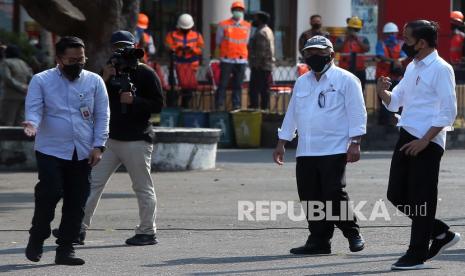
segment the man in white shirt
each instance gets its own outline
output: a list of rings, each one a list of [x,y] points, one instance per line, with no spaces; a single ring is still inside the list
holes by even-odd
[[[30,261],[39,262],[42,256],[44,242],[51,234],[50,225],[54,218],[56,205],[63,198],[62,214],[59,229],[62,234],[56,241],[57,245],[55,263],[63,265],[83,265],[86,261],[75,256],[73,242],[78,238],[87,198],[89,194],[91,170],[101,159],[109,133],[109,118],[110,114],[108,97],[104,82],[99,75],[83,69],[86,61],[84,42],[78,37],[64,36],[55,45],[57,67],[35,74],[29,85],[25,105],[25,114],[24,131],[27,136],[35,136],[35,150],[39,181],[35,187],[35,205],[29,239],[25,254]]]
[[[296,130],[298,131],[297,163],[296,169],[297,185],[299,197],[307,211],[310,234],[305,246],[290,249],[292,254],[331,254],[331,240],[335,226],[341,229],[344,235],[349,241],[349,247],[352,252],[362,251],[364,247],[364,241],[361,235],[355,217],[351,218],[340,213],[340,204],[347,204],[349,198],[345,188],[345,171],[347,162],[357,162],[360,157],[360,146],[361,136],[366,133],[366,111],[360,81],[351,73],[336,66],[333,62],[335,56],[332,43],[326,38],[322,36],[315,36],[308,40],[302,50],[306,62],[312,70],[298,78],[295,84],[289,106],[279,133],[279,140],[273,155],[274,161],[282,166],[286,142],[294,139]],[[316,203],[332,203],[332,208],[326,208],[326,216],[330,211],[333,216],[342,217],[338,219],[311,219],[308,209],[309,205]]]
[[[410,246],[405,255],[392,265],[392,269],[419,269],[424,268],[424,261],[432,260],[460,240],[460,235],[449,230],[449,226],[435,218],[438,188],[438,181],[440,162],[445,148],[446,132],[451,130],[457,113],[454,72],[451,66],[439,56],[436,49],[437,41],[438,23],[425,20],[416,20],[406,24],[404,28],[404,37],[405,43],[402,50],[409,56],[415,59],[407,67],[404,77],[392,92],[388,91],[391,80],[385,76],[378,79],[377,92],[386,107],[389,111],[396,112],[403,106],[402,116],[398,124],[400,128],[400,136],[394,151],[391,164],[387,197],[395,207],[408,216],[412,221]],[[432,243],[429,248],[430,239]]]

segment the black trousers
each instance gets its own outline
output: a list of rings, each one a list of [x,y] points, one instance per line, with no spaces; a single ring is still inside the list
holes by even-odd
[[[319,201],[325,203],[329,201],[332,205],[332,214],[335,216],[340,216],[340,207],[341,201],[344,205],[350,198],[345,190],[346,184],[345,180],[346,158],[346,154],[337,154],[337,155],[303,157],[297,157],[296,173],[298,193],[301,201]],[[359,227],[354,216],[352,219],[350,218],[331,221],[326,219],[322,220],[308,221],[310,236],[315,242],[327,242],[332,238],[334,231],[334,226],[337,226],[343,233],[345,237],[350,238],[359,235]]]
[[[418,139],[401,128],[399,140],[396,145],[391,164],[387,196],[388,200],[399,210],[408,216],[412,220],[410,246],[407,253],[420,260],[424,260],[427,256],[430,239],[446,232],[449,228],[447,224],[435,218],[437,204],[438,182],[440,163],[444,150],[438,145],[432,142],[421,152],[416,157],[408,156],[399,150],[402,146],[414,140]]]
[[[35,207],[32,222],[32,226],[29,231],[31,238],[38,241],[47,239],[51,233],[50,223],[54,219],[55,209],[59,200],[63,197],[62,215],[61,222],[59,227],[60,235],[56,242],[59,246],[71,246],[73,241],[78,238],[84,213],[85,204],[90,191],[90,176],[91,168],[88,163],[88,159],[78,161],[76,151],[74,153],[73,160],[65,160],[36,151],[36,156],[39,181],[35,187]]]
[[[356,77],[359,78],[359,79],[361,83],[362,91],[365,92],[365,88],[367,80],[366,79],[366,70],[360,70],[353,72]]]
[[[179,105],[179,97],[181,97],[181,107],[184,109],[189,109],[191,106],[191,101],[193,96],[194,90],[188,89],[183,89],[180,91],[175,91],[177,90],[169,91],[167,92],[166,97],[166,101],[167,107],[178,107]]]
[[[265,110],[269,108],[269,91],[270,85],[271,71],[268,71],[255,68],[251,68],[251,72],[249,86],[249,91],[250,103],[249,107],[255,109],[259,107],[259,101],[261,109]],[[259,97],[262,101],[260,103]]]

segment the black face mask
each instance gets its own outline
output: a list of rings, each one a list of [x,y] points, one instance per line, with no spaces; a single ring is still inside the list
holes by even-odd
[[[84,65],[85,64],[77,63],[75,64],[69,65],[65,65],[63,64],[62,70],[66,77],[71,81],[73,81],[78,78],[83,69]]]
[[[329,55],[325,56],[315,55],[311,55],[313,56],[307,57],[305,58],[305,62],[313,71],[318,73],[323,71],[325,67],[325,65],[329,63],[331,61],[331,57]]]
[[[417,42],[412,45],[407,45],[405,42],[402,47],[402,51],[404,51],[404,52],[408,57],[413,58],[418,54],[419,50],[415,50],[414,48],[417,43]]]
[[[255,20],[254,21],[253,20],[251,25],[254,27],[259,27],[260,26],[260,22]]]
[[[312,29],[320,29],[322,25],[320,24],[311,24]]]

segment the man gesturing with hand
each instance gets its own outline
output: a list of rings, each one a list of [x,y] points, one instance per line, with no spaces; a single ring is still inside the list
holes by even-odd
[[[437,201],[439,171],[441,158],[445,148],[446,132],[451,130],[457,113],[455,90],[455,79],[452,67],[438,55],[437,49],[438,23],[426,20],[416,20],[406,24],[404,28],[404,40],[403,51],[410,57],[414,59],[407,67],[404,77],[392,92],[387,90],[391,87],[391,79],[384,77],[378,78],[377,92],[387,109],[392,112],[397,112],[402,107],[402,115],[398,125],[400,129],[400,134],[392,157],[387,195],[392,204],[412,220],[410,245],[407,251],[397,262],[392,265],[392,269],[401,270],[424,268],[424,262],[433,259],[460,240],[460,235],[449,230],[449,226],[435,217]]]
[[[80,227],[84,214],[84,208],[90,189],[90,178],[91,168],[99,162],[108,136],[109,128],[109,103],[105,85],[101,77],[96,74],[83,69],[86,60],[83,40],[79,38],[66,36],[60,39],[55,46],[57,67],[35,75],[29,85],[26,100],[26,120],[23,124],[25,134],[30,137],[36,136],[34,147],[36,154],[39,181],[35,188],[35,206],[29,240],[26,250],[26,257],[33,262],[41,261],[44,240],[48,238],[51,233],[50,224],[54,217],[56,204],[63,197],[62,217],[60,227],[61,236],[56,240],[57,245],[55,263],[65,265],[84,265],[84,260],[76,257],[72,243],[78,238]]]

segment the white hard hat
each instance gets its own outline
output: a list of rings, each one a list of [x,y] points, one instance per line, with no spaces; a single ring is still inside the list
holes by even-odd
[[[180,15],[177,22],[177,28],[184,29],[191,29],[194,25],[194,21],[191,15],[186,13],[181,15]]]
[[[399,31],[398,27],[395,23],[391,22],[389,22],[385,24],[383,28],[383,33],[398,33]]]

